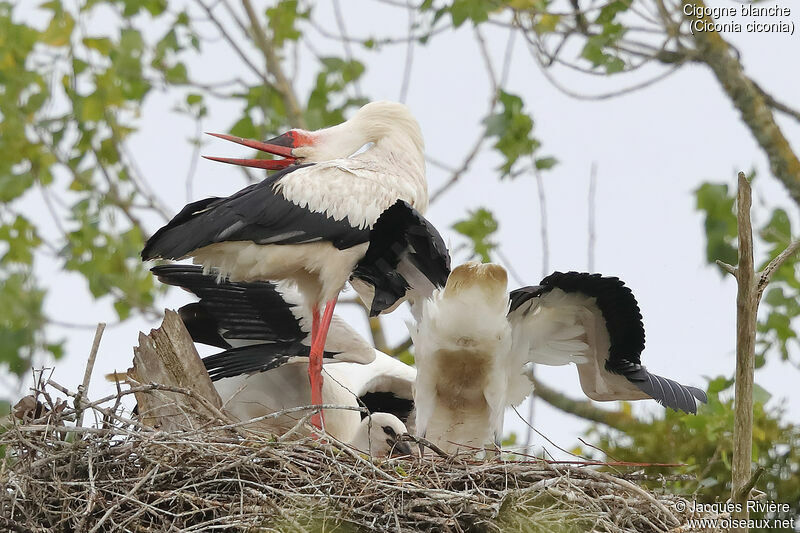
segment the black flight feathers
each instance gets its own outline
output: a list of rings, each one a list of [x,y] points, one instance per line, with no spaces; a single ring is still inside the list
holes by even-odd
[[[609,354],[604,366],[607,371],[623,376],[638,388],[666,407],[691,413],[697,412],[695,398],[705,403],[707,399],[705,392],[695,387],[682,385],[672,380],[649,373],[641,363],[641,354],[645,345],[645,335],[641,313],[633,293],[622,281],[615,277],[604,277],[599,274],[570,272],[566,273],[556,272],[542,279],[539,286],[523,287],[510,293],[510,313],[532,298],[540,297],[555,288],[568,292],[577,292],[594,298],[606,324],[610,342]]]
[[[282,365],[294,358],[308,357],[309,346],[303,343],[309,334],[301,328],[299,320],[292,311],[295,305],[286,301],[273,284],[268,282],[240,282],[218,281],[216,276],[202,273],[202,267],[190,265],[165,265],[152,268],[152,272],[164,283],[184,288],[200,298],[199,302],[186,305],[178,311],[194,341],[226,349],[222,352],[202,359],[212,380],[269,370]],[[332,358],[336,353],[325,351],[323,357]]]
[[[298,319],[291,310],[297,306],[287,301],[271,282],[232,282],[218,279],[214,274],[204,274],[202,267],[191,265],[161,265],[151,269],[161,282],[186,289],[196,295],[201,300],[196,304],[190,304],[181,309],[181,315],[193,338],[198,337],[197,341],[223,348],[231,348],[230,340],[289,341],[294,342],[304,339],[307,334],[301,327]],[[221,342],[211,335],[212,329],[220,333]],[[207,336],[216,342],[207,342],[198,338]]]
[[[260,244],[296,244],[320,241],[328,241],[340,250],[368,241],[369,229],[353,227],[347,219],[335,220],[324,213],[314,212],[289,201],[274,188],[277,182],[292,172],[310,165],[297,165],[275,173],[256,184],[247,187],[228,197],[213,197],[188,204],[166,225],[157,231],[147,242],[142,252],[143,260],[160,258],[169,259],[180,259],[203,247],[216,243],[230,241],[250,241]]]
[[[450,256],[442,237],[433,225],[418,212],[403,200],[398,200],[395,204],[382,213],[370,231],[368,250],[353,272],[351,277],[358,279],[374,287],[375,292],[370,311],[370,316],[374,316],[391,307],[399,300],[403,298],[410,287],[408,281],[398,270],[404,270],[410,267],[415,269],[436,287],[444,287],[450,272]]]

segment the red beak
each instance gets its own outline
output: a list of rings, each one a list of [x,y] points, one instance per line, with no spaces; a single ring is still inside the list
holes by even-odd
[[[293,130],[279,136],[264,142],[237,137],[225,134],[209,133],[208,134],[222,139],[230,141],[267,153],[284,157],[284,159],[243,159],[203,156],[207,159],[220,162],[244,166],[269,170],[278,170],[283,169],[297,162],[297,160],[292,154],[292,149],[298,147],[297,139],[299,135]]]

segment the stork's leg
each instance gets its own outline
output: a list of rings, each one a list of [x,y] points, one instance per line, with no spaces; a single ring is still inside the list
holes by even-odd
[[[312,305],[312,318],[311,347],[309,357],[309,364],[308,371],[311,388],[311,401],[312,405],[322,405],[322,395],[321,391],[322,383],[321,371],[322,365],[321,355],[318,362],[314,359],[314,346],[319,335],[320,325],[320,318],[319,305]],[[312,416],[311,423],[318,428],[322,428],[322,416],[321,412]],[[320,384],[315,387],[316,382]]]
[[[318,308],[315,309],[312,315],[312,342],[309,359],[309,374],[311,389],[311,397],[312,405],[322,405],[322,386],[323,382],[322,373],[323,354],[328,331],[338,296],[327,302],[324,313],[320,321]],[[312,417],[312,424],[318,428],[322,428],[323,419],[321,413]]]

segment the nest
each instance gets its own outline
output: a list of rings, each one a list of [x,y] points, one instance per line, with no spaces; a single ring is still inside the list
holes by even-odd
[[[644,474],[609,474],[590,464],[567,464],[530,458],[511,460],[432,456],[376,459],[338,443],[307,438],[265,436],[243,430],[240,424],[209,423],[204,427],[178,432],[158,431],[124,415],[120,399],[135,390],[120,390],[118,394],[93,403],[49,380],[15,407],[15,415],[0,434],[0,450],[5,449],[0,470],[0,528],[11,531],[266,531],[540,531],[544,532],[575,531],[632,532],[691,531],[686,524],[691,515],[676,511],[677,497],[649,492],[636,484]],[[62,400],[53,401],[55,390],[72,398],[73,408]],[[159,385],[142,385],[136,391],[159,390]],[[94,422],[87,428],[77,424],[85,416]]]

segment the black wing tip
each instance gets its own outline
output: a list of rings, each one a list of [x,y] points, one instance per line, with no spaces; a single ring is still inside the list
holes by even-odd
[[[628,380],[664,407],[690,414],[696,414],[698,408],[697,401],[707,404],[707,396],[705,392],[696,387],[683,385],[671,379],[648,372],[643,366],[637,372],[624,375]]]

